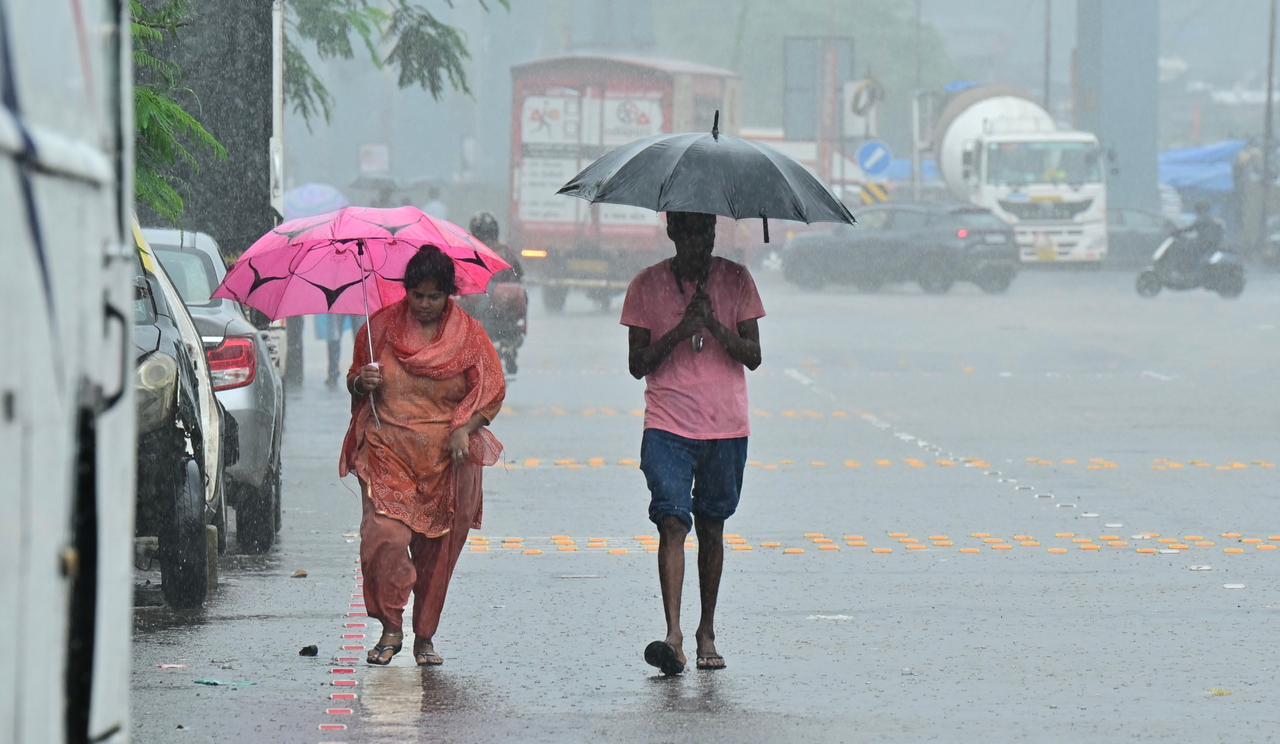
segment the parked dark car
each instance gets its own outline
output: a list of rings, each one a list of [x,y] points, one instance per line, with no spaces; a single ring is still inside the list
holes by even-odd
[[[1158,213],[1138,209],[1112,208],[1107,211],[1108,247],[1106,264],[1110,266],[1125,267],[1145,266],[1150,263],[1153,254],[1177,226],[1173,221]]]
[[[240,459],[227,469],[227,502],[234,510],[237,543],[242,551],[257,553],[269,550],[281,525],[281,449],[286,401],[282,382],[271,357],[268,331],[259,330],[248,320],[239,304],[210,296],[227,273],[217,243],[205,233],[149,228],[143,232],[153,251],[177,289],[201,336],[209,363],[212,385],[218,399],[238,425]]]
[[[989,211],[965,205],[943,204],[904,204],[868,208],[855,212],[856,226],[840,225],[830,232],[802,234],[792,241],[784,254],[784,274],[789,281],[803,287],[816,288],[828,283],[850,284],[869,293],[890,282],[916,282],[926,293],[939,294],[947,292],[956,281],[971,281],[988,294],[1006,291],[1018,272],[1019,256],[1012,228]]]
[[[180,608],[199,607],[207,596],[210,553],[207,526],[222,527],[225,513],[222,483],[224,465],[235,460],[235,425],[211,396],[203,394],[202,368],[193,354],[203,354],[202,346],[192,343],[182,321],[185,309],[170,299],[156,268],[143,269],[141,263],[135,281],[134,331],[137,446],[137,462],[135,535],[157,538],[163,593],[169,605]],[[206,422],[217,420],[217,426],[207,427]]]

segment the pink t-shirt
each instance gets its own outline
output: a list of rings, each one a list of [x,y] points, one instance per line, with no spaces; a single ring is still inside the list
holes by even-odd
[[[744,365],[731,358],[715,338],[705,331],[702,352],[695,352],[691,341],[681,342],[656,370],[646,377],[646,401],[645,428],[662,430],[687,438],[701,440],[746,437],[749,433],[749,405]],[[668,259],[644,270],[633,279],[626,294],[621,317],[622,326],[648,329],[655,342],[677,326],[696,290],[696,284],[685,282],[682,293]],[[765,313],[757,288],[746,266],[713,256],[706,287],[716,319],[733,332],[741,322],[764,317]]]

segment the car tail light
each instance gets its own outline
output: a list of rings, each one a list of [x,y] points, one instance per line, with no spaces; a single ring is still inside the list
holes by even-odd
[[[215,391],[220,391],[242,387],[250,384],[256,379],[257,363],[256,349],[252,337],[240,337],[232,336],[224,339],[222,343],[206,352],[212,384]]]
[[[969,229],[963,228],[959,228],[956,233],[956,237],[960,239],[965,239],[969,237],[970,233]]]

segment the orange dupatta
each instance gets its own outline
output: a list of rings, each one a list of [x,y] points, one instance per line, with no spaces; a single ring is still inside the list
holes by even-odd
[[[353,362],[348,374],[348,386],[370,360],[367,336],[371,331],[375,358],[379,358],[388,347],[403,368],[412,375],[442,380],[467,374],[470,389],[454,411],[449,427],[450,433],[462,427],[478,412],[489,421],[496,415],[505,396],[505,379],[499,358],[481,324],[466,313],[450,299],[436,338],[422,347],[413,348],[406,343],[406,324],[411,320],[404,300],[380,309],[357,334]],[[355,470],[358,455],[374,422],[368,396],[353,397],[351,422],[343,443],[339,472],[342,477]],[[501,443],[485,426],[471,436],[470,464],[489,467],[497,462],[502,452]],[[454,467],[449,466],[447,482],[447,509],[451,514],[456,504],[457,479]]]

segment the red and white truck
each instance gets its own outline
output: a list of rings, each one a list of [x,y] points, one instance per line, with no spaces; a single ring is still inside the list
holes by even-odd
[[[572,55],[534,61],[513,67],[510,233],[511,246],[519,251],[531,281],[541,285],[544,304],[553,312],[562,309],[570,290],[582,290],[602,308],[623,291],[636,272],[672,253],[661,216],[647,209],[609,204],[590,205],[576,198],[557,195],[557,190],[603,153],[638,139],[664,133],[710,130],[716,110],[721,112],[721,132],[737,133],[738,75],[727,70],[675,60],[609,55]],[[718,250],[732,255],[740,233],[728,220],[719,233]]]

